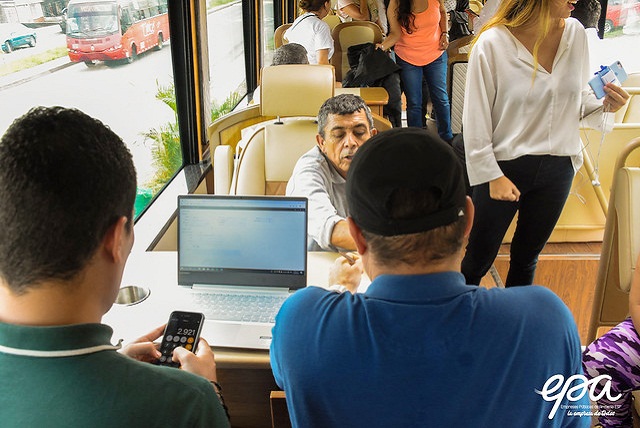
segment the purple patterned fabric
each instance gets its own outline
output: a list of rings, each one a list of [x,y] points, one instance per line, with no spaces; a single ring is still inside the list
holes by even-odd
[[[611,377],[611,396],[622,395],[618,400],[609,400],[606,394],[598,400],[599,421],[603,428],[632,428],[632,391],[640,389],[640,338],[630,317],[628,318],[607,333],[589,345],[583,353],[583,369],[586,376],[591,379],[601,375],[607,375]],[[595,390],[596,395],[602,391],[605,381],[600,381]]]

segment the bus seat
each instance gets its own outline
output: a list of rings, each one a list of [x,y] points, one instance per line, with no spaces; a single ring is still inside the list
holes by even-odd
[[[316,144],[317,125],[315,121],[299,120],[295,120],[285,123],[269,124],[256,130],[247,142],[239,157],[234,175],[231,183],[230,194],[241,195],[284,195],[287,183],[299,158]]]
[[[339,24],[341,23],[340,17],[334,13],[331,13],[323,18],[323,22],[324,20],[329,26],[331,31]]]
[[[215,154],[213,158],[213,168],[215,172],[214,187],[214,194],[227,194],[231,186],[234,164],[234,159],[233,148],[228,145],[220,145],[216,147]]]
[[[627,103],[619,110],[615,114],[615,123],[640,123],[640,84],[639,86],[631,87],[624,86],[624,89],[629,93],[630,97]]]
[[[260,107],[262,116],[303,116],[316,117],[320,107],[326,100],[334,95],[334,83],[335,79],[333,67],[325,65],[293,64],[263,67],[261,85],[261,100]]]
[[[375,44],[381,43],[383,38],[382,31],[378,25],[372,22],[366,21],[352,21],[338,24],[332,31],[332,36],[334,40],[334,53],[331,59],[331,63],[335,68],[335,77],[338,82],[342,82],[344,76],[350,67],[348,62],[347,53],[349,47],[358,44],[370,42]]]
[[[448,69],[447,84],[448,92],[451,104],[451,127],[454,134],[462,132],[462,113],[463,109],[469,50],[469,45],[473,39],[474,35],[465,36],[453,41],[447,49],[448,59]]]
[[[625,292],[629,293],[637,256],[640,251],[640,167],[626,167],[620,169],[616,176],[616,187],[615,208],[618,232],[619,275],[620,287]]]
[[[630,73],[628,74],[628,78],[622,84],[623,87],[640,87],[640,72],[636,72],[634,73]]]
[[[587,344],[595,339],[599,328],[607,326],[611,327],[616,325],[628,315],[628,295],[636,259],[640,250],[640,226],[637,221],[640,216],[640,161],[630,161],[632,152],[640,147],[640,138],[635,138],[621,149],[614,168],[615,180],[612,185],[599,266]],[[628,166],[631,162],[636,166]]]
[[[260,117],[277,117],[276,121],[270,120],[262,122],[254,126],[237,146],[235,154],[235,166],[230,180],[228,167],[232,151],[219,145],[214,152],[214,185],[217,193],[226,194],[244,194],[259,195],[284,194],[287,182],[299,157],[316,144],[317,125],[316,117],[321,105],[334,94],[334,70],[332,66],[298,64],[273,66],[264,68],[262,73]],[[216,168],[218,164],[222,165],[219,172]]]
[[[276,28],[276,29],[274,33],[274,48],[276,49],[282,46],[283,45],[289,43],[287,42],[289,41],[284,38],[284,32],[293,24],[289,23],[285,23]]]

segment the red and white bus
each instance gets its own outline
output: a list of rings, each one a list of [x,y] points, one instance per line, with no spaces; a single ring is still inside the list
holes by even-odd
[[[72,0],[68,3],[66,29],[68,54],[71,61],[76,62],[84,62],[89,66],[95,65],[95,61],[103,61],[124,60],[131,63],[141,53],[153,48],[159,50],[170,37],[167,10],[167,0]]]

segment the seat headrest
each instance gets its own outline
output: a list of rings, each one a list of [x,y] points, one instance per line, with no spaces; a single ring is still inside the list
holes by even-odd
[[[638,224],[638,218],[640,218],[640,168],[634,167],[625,167],[618,170],[616,177],[615,190],[615,205],[617,217],[618,233],[619,268],[620,288],[628,293],[630,287],[636,260],[640,251],[640,228]]]
[[[260,108],[262,116],[278,116],[282,117],[303,116],[315,117],[323,103],[334,95],[335,74],[333,66],[327,65],[294,64],[265,67],[262,71]]]

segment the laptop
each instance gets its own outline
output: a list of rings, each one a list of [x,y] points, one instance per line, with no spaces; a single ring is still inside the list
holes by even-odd
[[[294,291],[307,286],[307,199],[298,197],[193,195],[178,196],[178,284],[186,289],[189,310],[205,313],[204,335],[211,345],[240,348],[268,349],[271,343],[271,332],[279,306]]]

